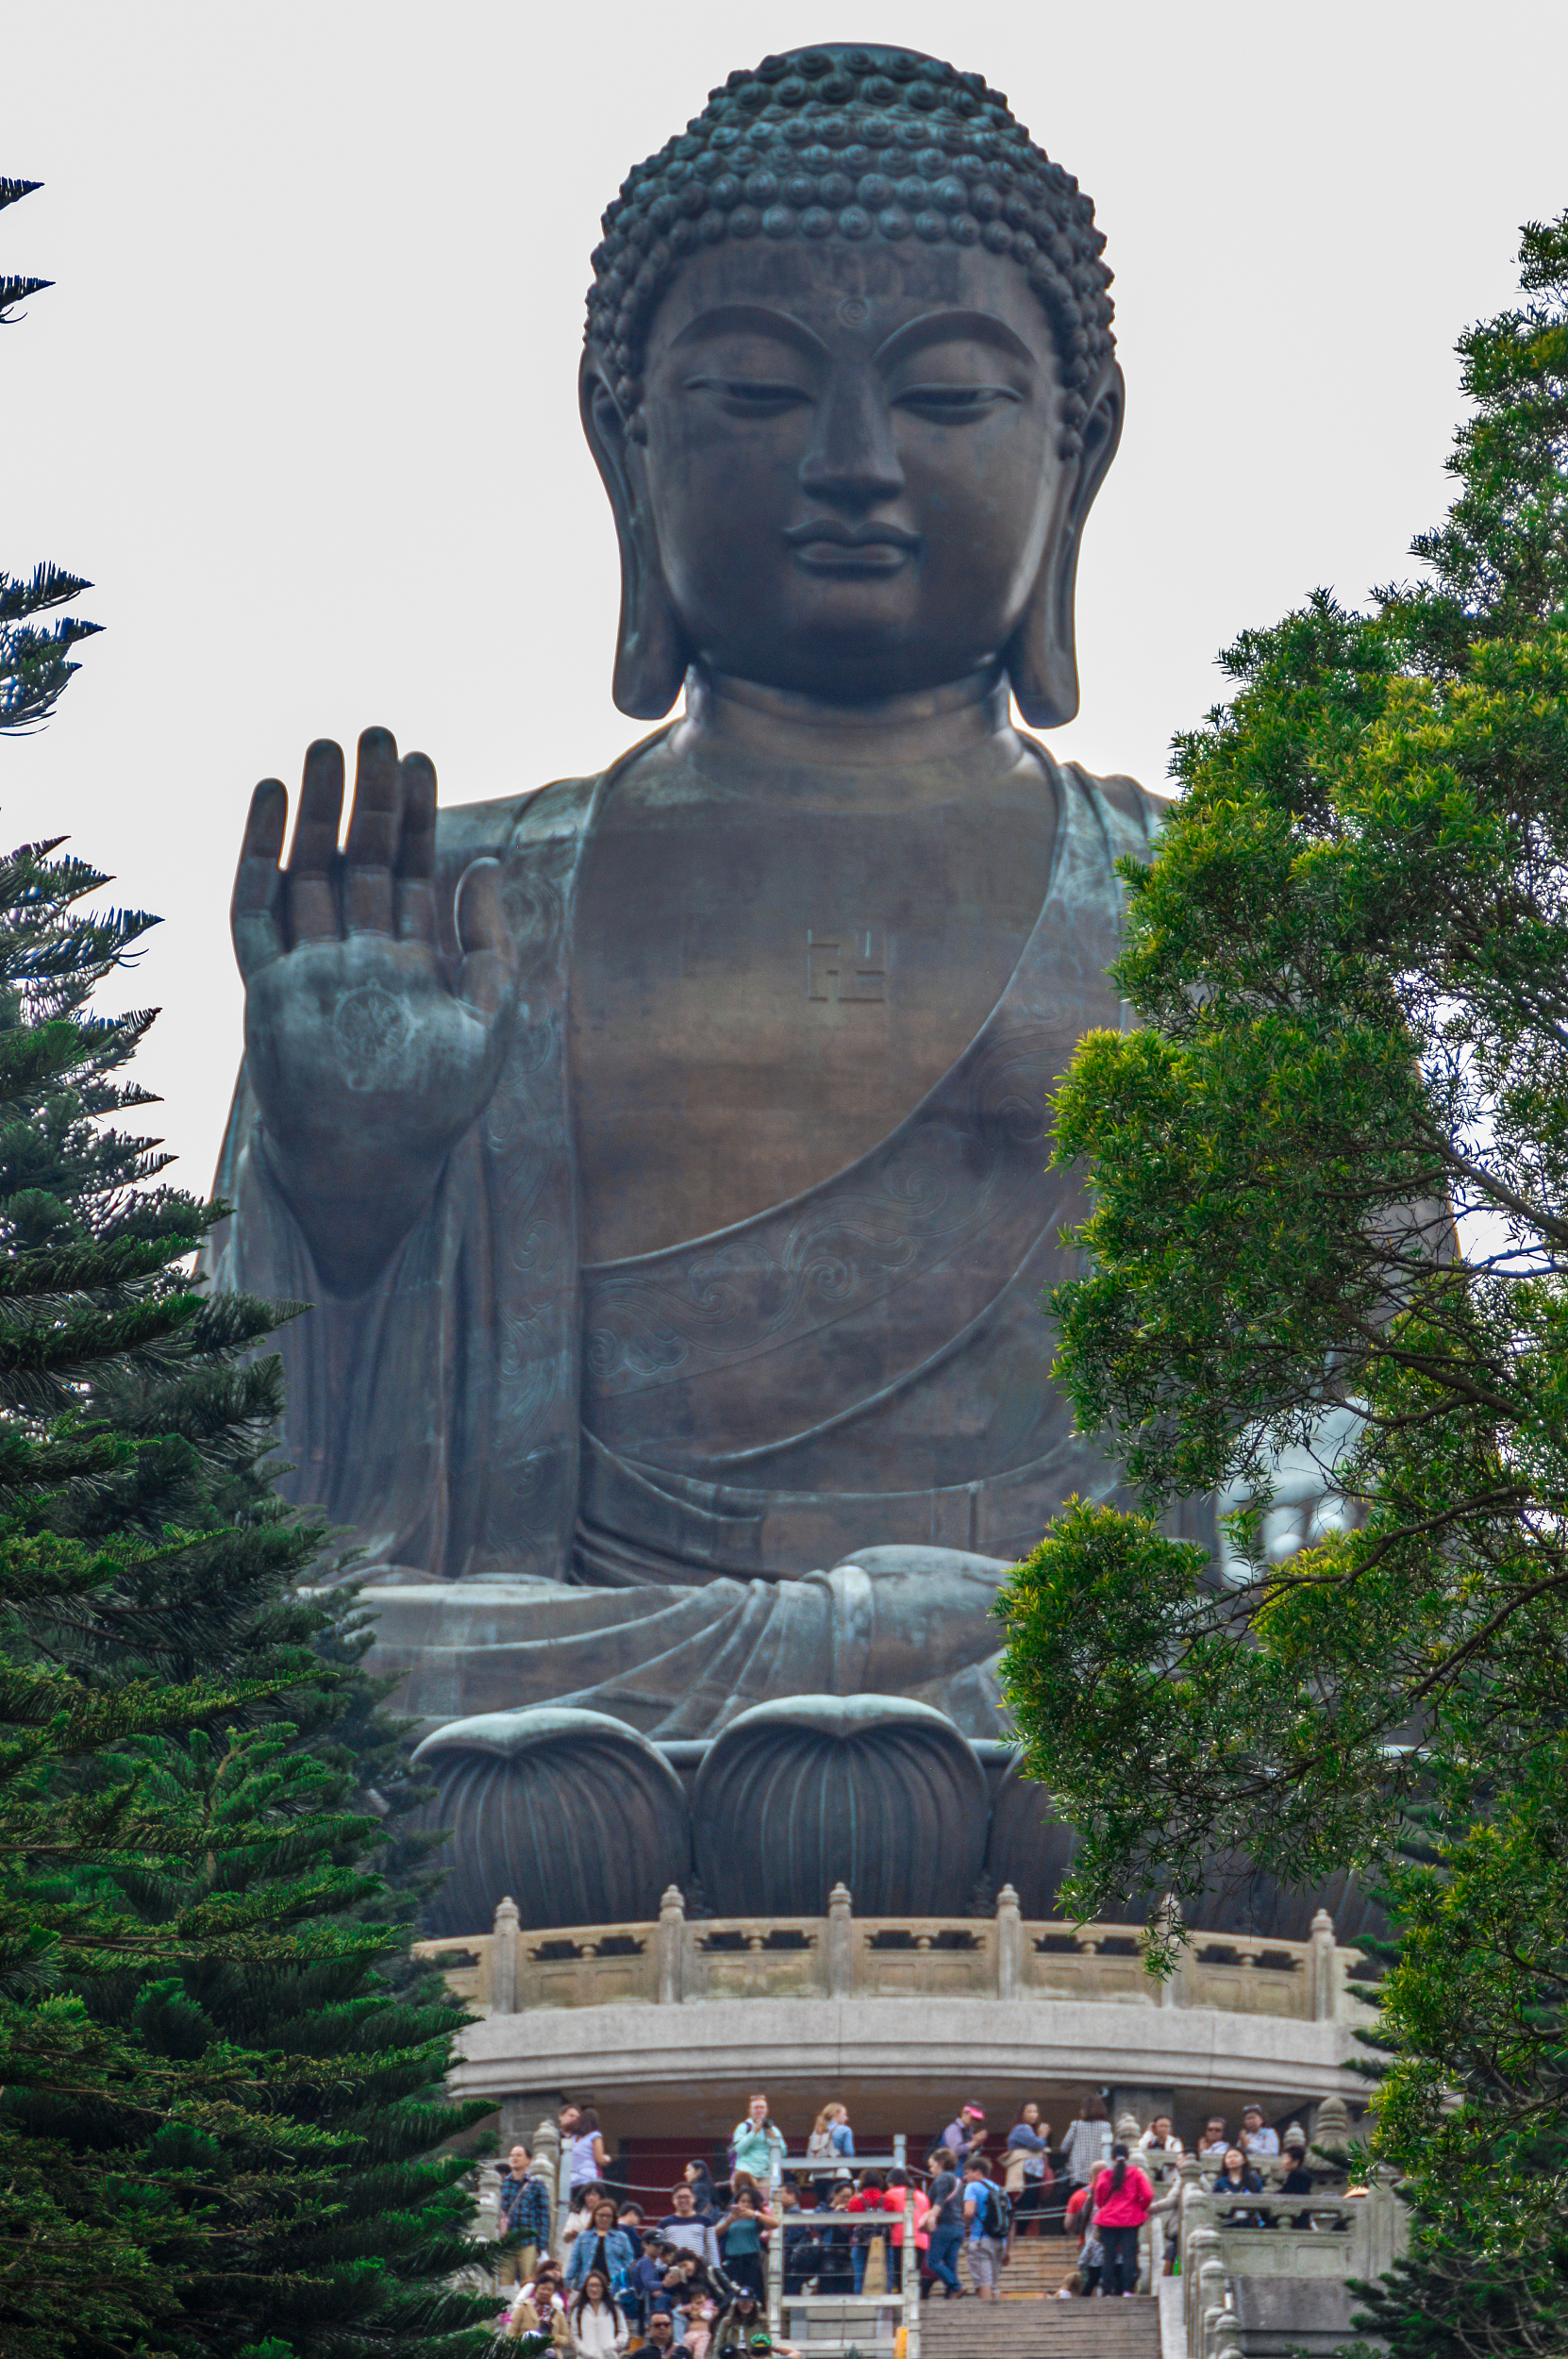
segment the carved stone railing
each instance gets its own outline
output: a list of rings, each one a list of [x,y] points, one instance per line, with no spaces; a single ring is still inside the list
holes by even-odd
[[[1241,2359],[1243,2338],[1312,2351],[1331,2350],[1349,2335],[1352,2306],[1345,2281],[1371,2281],[1384,2274],[1408,2245],[1408,2215],[1390,2174],[1375,2169],[1360,2193],[1327,2184],[1332,2173],[1315,2170],[1312,2193],[1283,2195],[1266,2184],[1262,2194],[1215,2195],[1207,2167],[1190,2158],[1180,2165],[1181,2294],[1188,2359]],[[1267,2182],[1277,2182],[1284,2163],[1260,2157],[1257,2174]],[[1248,2215],[1259,2216],[1270,2225],[1250,2224]],[[1329,2127],[1320,2117],[1320,2136]]]
[[[1368,2011],[1349,1994],[1360,1952],[1336,1945],[1332,1918],[1320,1910],[1307,1942],[1195,1935],[1173,1979],[1157,1984],[1144,1973],[1141,1927],[1023,1920],[1014,1888],[1005,1885],[992,1918],[855,1918],[848,1890],[837,1884],[825,1917],[687,1918],[679,1890],[668,1888],[657,1920],[525,1932],[509,1899],[500,1902],[491,1932],[422,1941],[414,1954],[439,1962],[454,1995],[482,2014],[503,2015],[541,2008],[583,2008],[635,2001],[671,2005],[731,1999],[942,1997],[1062,1999],[1152,2008],[1200,2008],[1301,2022],[1364,2022]]]

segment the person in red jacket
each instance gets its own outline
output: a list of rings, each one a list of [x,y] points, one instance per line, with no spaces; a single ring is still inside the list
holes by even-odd
[[[1106,2257],[1102,2291],[1113,2296],[1134,2294],[1138,2278],[1138,2236],[1154,2201],[1154,2189],[1145,2174],[1129,2161],[1126,2144],[1113,2145],[1110,2167],[1101,2171],[1093,2189],[1095,2221]]]

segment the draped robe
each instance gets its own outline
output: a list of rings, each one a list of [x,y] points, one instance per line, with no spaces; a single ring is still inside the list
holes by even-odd
[[[1074,1180],[1048,1168],[1047,1099],[1085,1030],[1122,1022],[1108,967],[1123,909],[1115,860],[1144,853],[1159,806],[1128,779],[1098,780],[1033,748],[1057,811],[1050,875],[1037,919],[1001,997],[956,1062],[880,1144],[818,1185],[718,1232],[623,1261],[585,1265],[578,1249],[569,1031],[575,886],[612,772],[441,814],[438,900],[475,857],[495,856],[523,964],[517,1027],[490,1107],[452,1153],[427,1211],[366,1293],[345,1299],[325,1288],[271,1169],[259,1112],[242,1070],[215,1186],[235,1210],[209,1253],[215,1282],[316,1306],[284,1330],[291,1492],[351,1532],[372,1566],[379,1665],[404,1674],[404,1708],[430,1722],[541,1701],[589,1703],[665,1737],[709,1733],[753,1701],[795,1693],[895,1692],[939,1704],[973,1735],[997,1732],[995,1587],[1068,1495],[1109,1496],[1116,1472],[1049,1381],[1050,1339],[1039,1297],[1074,1266],[1061,1231],[1082,1210]]]

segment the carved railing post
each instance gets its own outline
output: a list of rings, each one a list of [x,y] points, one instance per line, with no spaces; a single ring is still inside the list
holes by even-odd
[[[1331,2095],[1319,2102],[1315,2113],[1312,2136],[1314,2145],[1330,2149],[1340,2149],[1348,2145],[1351,2133],[1348,2111],[1344,2100],[1337,2095]]]
[[[686,1926],[683,1898],[678,1888],[673,1882],[663,1893],[660,1904],[658,1937],[658,1999],[660,2005],[682,2004],[684,1994],[684,1966]]]
[[[1312,1917],[1309,1930],[1311,1948],[1311,2019],[1320,2022],[1331,2021],[1335,2018],[1337,1999],[1337,1954],[1334,1921],[1327,1910],[1320,1908]]]
[[[851,1896],[845,1884],[841,1881],[836,1882],[829,1897],[826,1938],[827,1995],[837,1998],[852,1997],[855,1986],[855,1955]]]
[[[1243,2346],[1239,2322],[1234,2311],[1223,2309],[1216,2319],[1211,2347],[1212,2359],[1243,2359]]]
[[[553,2117],[547,2116],[541,2120],[534,2133],[529,2176],[542,2181],[549,2194],[548,2215],[551,2226],[547,2248],[558,2258],[561,2257],[560,2243],[556,2228],[558,2217],[557,2196],[560,2159],[560,2138],[557,2122]]]
[[[509,1895],[501,1900],[494,1913],[491,1957],[492,1978],[492,2013],[499,2016],[518,2013],[519,1911]]]
[[[996,1932],[996,1995],[1001,2001],[1017,1999],[1022,1984],[1023,1941],[1021,1904],[1014,1887],[1010,1882],[1004,1884],[997,1898],[995,1912]]]
[[[1366,2250],[1364,2262],[1356,2273],[1368,2279],[1386,2275],[1408,2244],[1408,2213],[1394,2191],[1394,2174],[1387,2165],[1378,2164],[1370,2171],[1365,2200]]]
[[[1196,2359],[1201,2351],[1203,2308],[1206,2301],[1214,2298],[1215,2278],[1209,2277],[1206,2292],[1203,2272],[1207,2267],[1218,2271],[1219,2300],[1223,2303],[1224,2277],[1219,2235],[1209,2223],[1201,2193],[1192,2183],[1184,2190],[1180,2247],[1184,2309],[1189,2345],[1189,2359]]]
[[[1205,2259],[1198,2274],[1197,2286],[1197,2312],[1199,2326],[1196,2348],[1209,2359],[1216,2350],[1217,2321],[1226,2315],[1227,2278],[1222,2259],[1215,2255]]]

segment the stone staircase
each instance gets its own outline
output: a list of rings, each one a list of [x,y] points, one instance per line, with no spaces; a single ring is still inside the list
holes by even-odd
[[[1015,2240],[1011,2258],[1003,2271],[1000,2301],[945,2301],[936,2294],[922,2305],[921,2359],[1159,2359],[1159,2303],[1154,2299],[1060,2300],[1057,2290],[1076,2267],[1076,2239],[1048,2236]]]
[[[1052,2298],[991,2303],[973,2300],[927,2304],[922,2318],[921,2359],[1159,2359],[1159,2301],[1146,2296],[1130,2299],[1061,2300]]]
[[[1076,2239],[1060,2236],[1014,2238],[1011,2254],[1002,2272],[1001,2290],[1004,2300],[1031,2298],[1042,2293],[1055,2295],[1060,2285],[1076,2269],[1078,2250]]]

